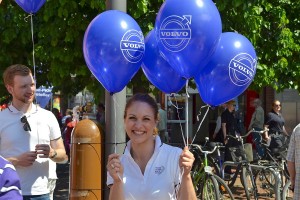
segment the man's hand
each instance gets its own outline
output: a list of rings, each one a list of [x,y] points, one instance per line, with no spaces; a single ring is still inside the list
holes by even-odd
[[[37,154],[39,154],[39,157],[42,158],[48,158],[53,155],[50,155],[50,146],[47,144],[37,144],[35,148]]]
[[[17,166],[27,167],[32,165],[35,161],[37,157],[37,155],[35,151],[28,151],[30,152],[26,152],[17,157],[6,158],[16,167]]]

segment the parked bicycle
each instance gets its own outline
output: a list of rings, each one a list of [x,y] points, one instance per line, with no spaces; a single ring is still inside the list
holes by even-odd
[[[267,144],[260,136],[258,141],[255,142],[264,149],[264,155],[262,156],[256,155],[259,159],[253,162],[254,163],[261,166],[265,166],[264,168],[255,170],[255,178],[256,182],[260,182],[260,187],[265,190],[269,197],[275,197],[277,200],[282,198],[284,200],[289,198],[293,196],[293,192],[288,191],[288,186],[284,187],[289,183],[289,174],[287,169],[286,156],[289,140],[287,136],[283,142],[283,146],[276,148],[270,148],[269,146],[270,140]],[[286,189],[284,194],[284,188]]]
[[[245,138],[250,134],[257,131],[253,129],[252,129],[244,135],[238,135],[234,136],[232,135],[227,135],[228,138],[234,139],[240,142],[241,145],[238,147],[232,147],[228,148],[230,149],[233,161],[226,161],[223,163],[221,176],[222,175],[224,174],[224,170],[226,166],[230,166],[235,167],[235,171],[233,175],[228,177],[223,176],[223,177],[228,183],[229,187],[233,186],[239,174],[240,176],[241,182],[244,188],[247,199],[249,200],[254,198],[256,200],[258,199],[258,192],[253,173],[252,169],[253,165],[247,157],[244,144],[244,138]]]
[[[224,180],[212,172],[213,170],[209,163],[207,156],[209,154],[210,154],[214,153],[217,148],[216,145],[211,151],[205,150],[199,145],[197,144],[192,144],[191,147],[191,153],[192,151],[195,157],[195,160],[191,173],[193,180],[193,181],[197,195],[200,199],[211,200],[219,200],[226,199],[226,197],[230,199],[234,199],[233,195],[230,189],[227,185]]]

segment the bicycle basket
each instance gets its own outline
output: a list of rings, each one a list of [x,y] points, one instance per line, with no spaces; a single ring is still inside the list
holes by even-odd
[[[239,162],[245,160],[246,160],[246,156],[245,156],[246,154],[243,148],[241,147],[229,147],[230,153],[233,161],[235,162]]]

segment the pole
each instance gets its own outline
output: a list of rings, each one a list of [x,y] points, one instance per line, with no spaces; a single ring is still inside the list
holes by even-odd
[[[112,95],[112,97],[106,90],[105,97],[105,107],[106,112],[105,121],[106,125],[105,130],[106,128],[105,135],[105,155],[104,162],[106,167],[107,158],[111,153],[115,153],[122,154],[125,147],[126,137],[126,133],[125,133],[123,124],[124,124],[123,116],[126,102],[126,86],[122,91]],[[122,12],[127,12],[127,0],[106,0],[106,10],[111,10],[109,9],[124,11]],[[108,200],[109,194],[109,190],[105,188],[104,193],[104,199]],[[104,173],[105,177],[101,180],[105,180],[104,186],[106,183],[106,173]],[[107,186],[104,187],[107,188]]]

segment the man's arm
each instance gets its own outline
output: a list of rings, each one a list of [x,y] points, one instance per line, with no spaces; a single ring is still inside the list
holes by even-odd
[[[270,139],[269,138],[268,133],[268,131],[265,131],[263,134],[263,138],[266,140]],[[268,127],[270,126],[265,124],[264,126],[264,130],[269,130]]]
[[[222,123],[222,130],[224,138],[224,142],[226,145],[227,141],[227,137],[226,139],[227,135],[226,128],[226,123]]]
[[[289,161],[287,161],[288,173],[289,171],[291,183],[291,188],[294,188],[295,182],[295,172],[296,174],[295,166],[295,162]]]
[[[62,138],[60,137],[56,139],[50,141],[50,147],[49,158],[55,162],[63,162],[67,160],[67,157],[65,149]]]
[[[286,136],[290,136],[289,135],[286,130],[284,125],[283,127],[283,132]]]

